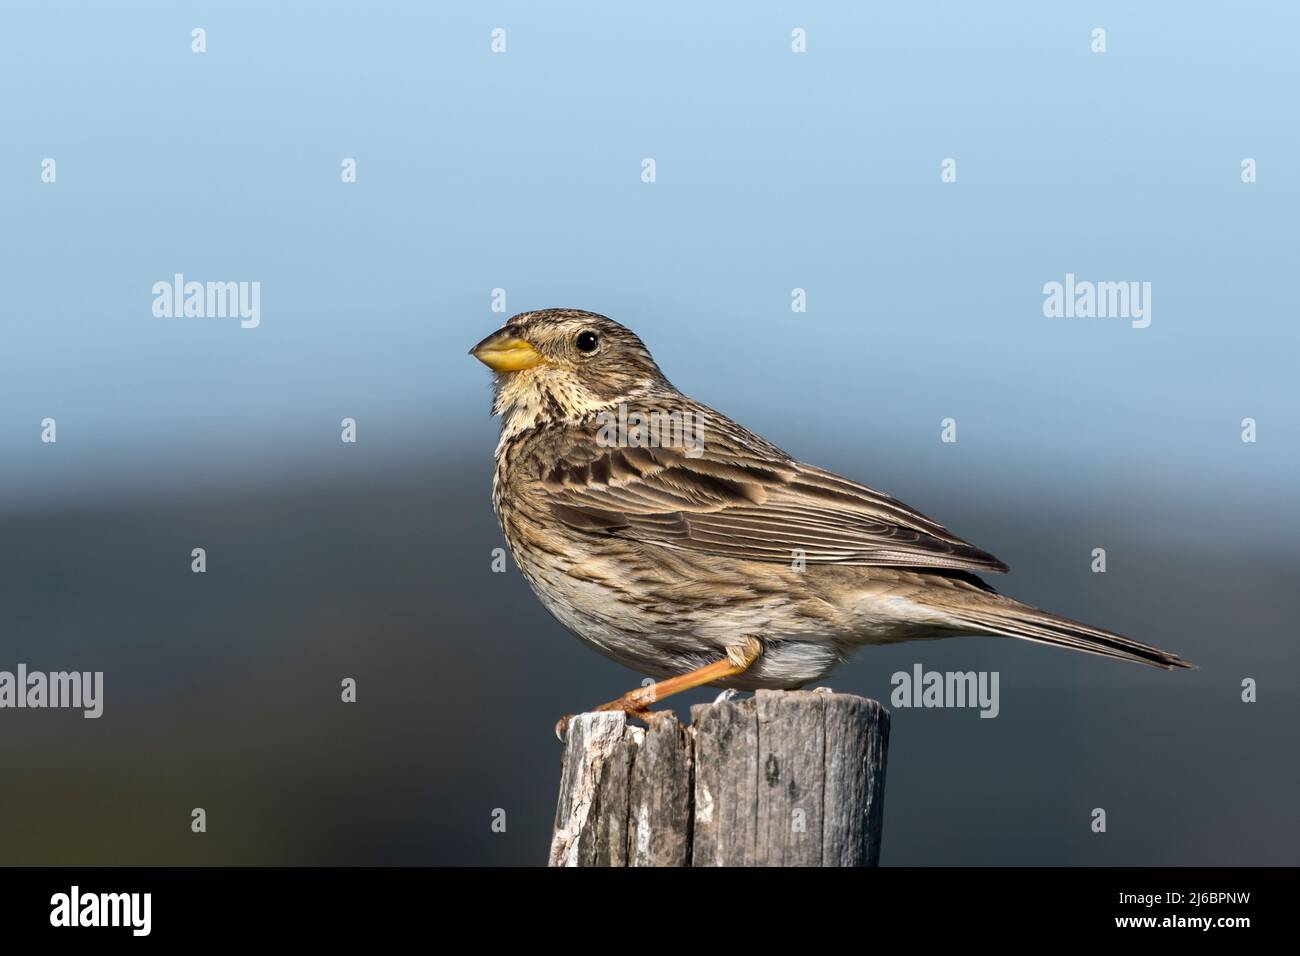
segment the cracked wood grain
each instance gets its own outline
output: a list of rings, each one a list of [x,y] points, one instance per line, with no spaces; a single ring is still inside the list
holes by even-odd
[[[758,691],[755,697],[692,707],[692,727],[684,728],[670,711],[651,716],[645,729],[629,725],[623,714],[589,713],[574,717],[566,736],[550,866],[875,866],[880,853],[889,714],[878,702],[822,689],[815,691]]]

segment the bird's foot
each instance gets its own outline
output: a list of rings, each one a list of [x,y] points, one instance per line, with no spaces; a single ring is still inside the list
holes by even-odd
[[[594,709],[597,712],[622,711],[628,719],[634,719],[648,725],[651,713],[646,703],[636,704],[621,699],[600,706]],[[574,715],[564,715],[555,726],[555,733],[558,740],[564,743],[569,727]]]
[[[723,658],[687,673],[642,686],[628,692],[615,700],[595,708],[596,712],[621,711],[628,717],[648,724],[649,708],[666,697],[744,673],[763,653],[763,643],[756,636],[745,636],[740,642],[727,648]],[[564,717],[556,726],[557,738],[564,740],[571,717]]]
[[[713,703],[715,705],[727,702],[738,696],[739,691],[733,688],[728,688],[723,690],[718,694]]]

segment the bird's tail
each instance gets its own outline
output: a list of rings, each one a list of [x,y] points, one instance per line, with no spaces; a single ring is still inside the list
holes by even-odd
[[[1131,661],[1168,670],[1177,668],[1196,669],[1194,665],[1171,652],[1135,641],[1121,635],[1046,612],[1002,595],[990,593],[975,601],[963,601],[960,607],[948,608],[953,616],[963,623],[963,630],[1019,638],[1044,644],[1068,648],[1115,659]]]

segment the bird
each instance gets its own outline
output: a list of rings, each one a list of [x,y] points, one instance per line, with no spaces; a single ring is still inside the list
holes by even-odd
[[[999,593],[978,575],[1008,571],[1005,563],[890,495],[797,459],[723,414],[681,393],[669,382],[638,335],[609,317],[577,309],[545,309],[517,314],[469,351],[493,372],[492,414],[502,419],[493,479],[493,505],[512,557],[541,604],[570,632],[607,657],[656,679],[594,709],[645,719],[651,706],[680,691],[703,686],[741,690],[796,689],[824,679],[855,652],[867,646],[972,634],[1010,637],[1169,670],[1195,667],[1176,654],[1103,629],[1053,614]]]

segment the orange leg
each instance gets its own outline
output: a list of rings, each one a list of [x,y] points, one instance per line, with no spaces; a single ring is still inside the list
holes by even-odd
[[[726,657],[690,672],[631,690],[615,700],[597,707],[595,711],[622,711],[629,717],[644,720],[650,706],[672,695],[743,673],[762,655],[762,644],[756,637],[745,637],[743,643],[726,648]],[[556,726],[557,736],[563,741],[570,717],[563,717]]]

